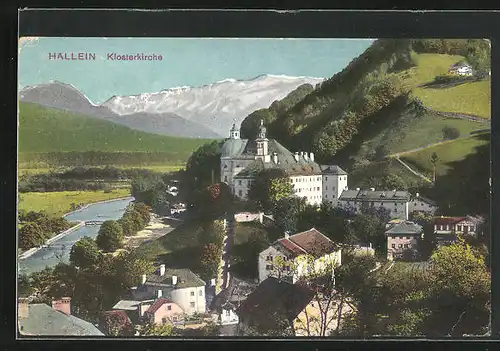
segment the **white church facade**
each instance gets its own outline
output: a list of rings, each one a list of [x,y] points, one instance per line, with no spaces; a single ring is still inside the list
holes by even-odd
[[[302,151],[293,153],[273,139],[267,139],[266,130],[262,120],[256,140],[240,139],[240,132],[234,124],[230,132],[230,136],[222,146],[221,159],[221,182],[228,184],[233,194],[242,199],[246,199],[252,183],[259,172],[268,169],[282,169],[294,187],[295,196],[306,198],[308,204],[319,205],[324,201],[330,201],[335,207],[343,190],[347,189],[347,173],[337,166],[333,165],[321,166],[315,162],[314,154]]]

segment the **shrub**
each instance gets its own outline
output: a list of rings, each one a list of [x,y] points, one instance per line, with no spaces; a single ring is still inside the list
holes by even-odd
[[[457,128],[448,126],[444,126],[442,130],[443,136],[445,139],[451,140],[456,139],[459,137],[460,137],[460,132]]]

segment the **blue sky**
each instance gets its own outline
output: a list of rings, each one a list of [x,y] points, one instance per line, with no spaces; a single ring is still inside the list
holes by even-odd
[[[34,85],[56,80],[74,85],[95,103],[101,103],[114,95],[128,95],[152,92],[179,86],[199,86],[216,82],[227,78],[248,79],[264,74],[296,76],[329,77],[341,70],[371,44],[371,40],[361,39],[193,39],[181,38],[34,38],[22,41],[19,56],[19,84],[21,88],[27,85]],[[120,54],[134,54],[138,53],[162,55],[162,61],[109,61],[106,54],[114,52]],[[49,53],[64,53],[79,52],[96,53],[96,61],[71,61],[49,60]]]

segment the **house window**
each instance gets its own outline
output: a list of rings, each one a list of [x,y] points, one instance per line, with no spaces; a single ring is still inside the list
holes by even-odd
[[[227,182],[227,176],[224,176],[224,182]]]
[[[271,270],[273,269],[273,265],[268,265],[270,264],[266,265],[266,270],[270,271]]]
[[[470,226],[469,229],[470,231],[474,231],[474,226]]]
[[[166,324],[167,322],[167,318],[163,317],[162,320],[162,324]]]
[[[404,248],[408,248],[408,244],[404,244]]]
[[[325,181],[329,180],[328,179],[327,175],[325,178]]]
[[[242,180],[239,180],[238,183],[241,187],[242,184]]]
[[[199,296],[203,296],[203,290],[200,290],[199,292]]]
[[[325,190],[328,190],[328,186],[325,186]]]
[[[462,231],[462,227],[460,224],[458,227],[457,225],[457,230],[460,231]]]
[[[173,322],[177,322],[178,321],[178,317],[177,316],[173,316],[172,318]]]
[[[231,311],[227,310],[225,311],[225,315],[229,317],[230,316],[230,312]]]
[[[190,307],[194,308],[195,306],[195,302],[190,302]]]
[[[326,193],[325,198],[328,198],[328,195]]]
[[[404,245],[400,244],[399,243],[398,248],[402,248],[403,246]]]
[[[170,310],[168,311],[172,310],[172,306],[171,305],[167,305],[167,310]]]
[[[266,257],[266,261],[271,262],[273,259],[272,255],[269,255]]]
[[[191,296],[195,296],[195,292],[193,291],[191,291],[190,294]]]
[[[390,245],[393,247],[391,248],[396,248],[396,245],[394,244]]]
[[[238,193],[241,198],[242,196],[242,190],[239,190]]]

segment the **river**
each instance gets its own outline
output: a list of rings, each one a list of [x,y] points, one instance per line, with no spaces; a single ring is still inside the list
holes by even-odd
[[[99,230],[100,226],[84,226],[70,233],[51,243],[48,247],[42,248],[27,258],[18,261],[20,273],[30,273],[43,270],[47,266],[51,267],[62,261],[66,263],[69,261],[69,255],[72,245],[84,236],[88,236],[95,239]],[[101,203],[92,204],[83,210],[64,216],[68,221],[94,221],[117,220],[122,216],[127,206],[134,198],[129,198]]]

